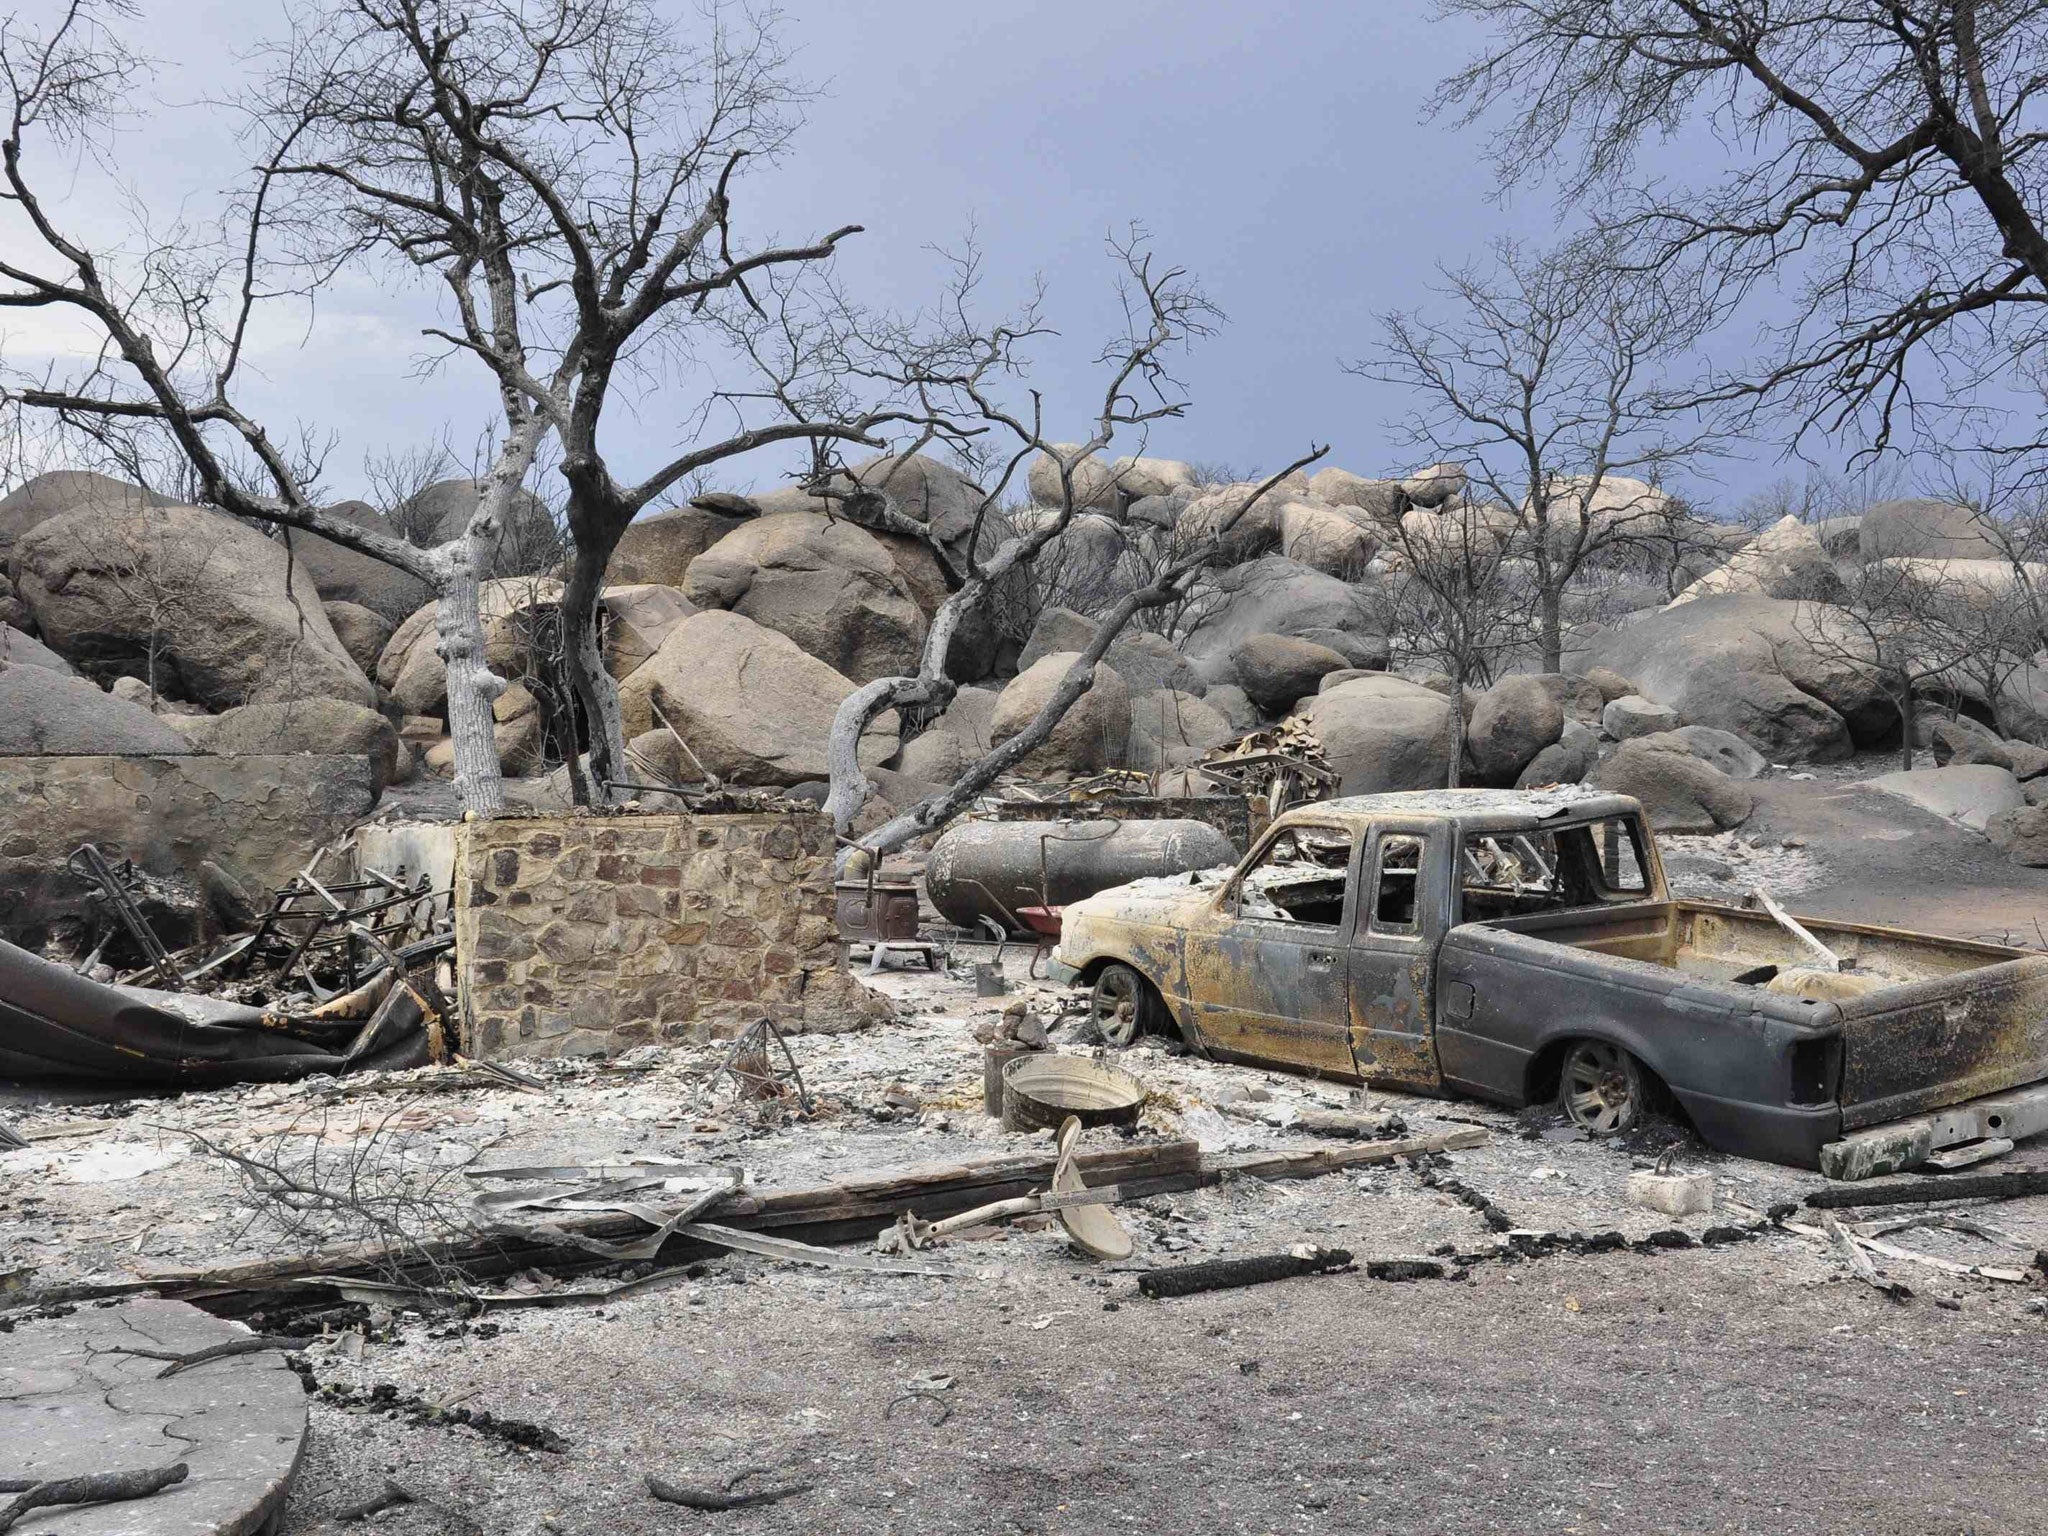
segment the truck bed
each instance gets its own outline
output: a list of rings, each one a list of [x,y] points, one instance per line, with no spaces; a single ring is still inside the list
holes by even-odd
[[[1660,1075],[1714,1145],[1811,1162],[1820,1144],[1850,1130],[2048,1078],[2048,957],[2007,947],[1822,920],[1800,921],[1845,963],[1839,975],[1817,968],[1814,954],[1764,912],[1704,902],[1639,903],[1461,925],[1447,934],[1439,961],[1439,996],[1455,1003],[1439,1022],[1439,1055],[1447,1081],[1496,1096],[1536,1093],[1546,1047],[1573,1034],[1598,1033],[1625,1045]],[[1511,1088],[1504,1078],[1518,1069],[1525,1077]]]

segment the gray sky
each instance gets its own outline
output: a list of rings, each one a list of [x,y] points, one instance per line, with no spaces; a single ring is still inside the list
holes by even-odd
[[[1423,302],[1437,262],[1460,262],[1503,234],[1541,243],[1557,234],[1561,218],[1540,187],[1496,205],[1477,136],[1426,114],[1438,81],[1464,58],[1468,38],[1428,19],[1425,0],[1243,5],[1232,0],[1047,0],[1004,6],[934,0],[786,0],[801,72],[825,86],[794,156],[747,187],[737,217],[751,229],[797,236],[857,221],[869,231],[844,248],[838,274],[855,297],[910,309],[936,292],[940,272],[927,247],[954,244],[972,223],[988,255],[991,301],[1014,299],[1041,272],[1060,339],[1040,346],[1035,374],[1063,436],[1081,436],[1100,388],[1092,355],[1115,321],[1105,234],[1137,219],[1162,256],[1193,270],[1229,320],[1184,369],[1194,408],[1153,432],[1150,452],[1249,467],[1283,464],[1314,439],[1332,444],[1331,462],[1369,474],[1397,468],[1406,456],[1386,428],[1404,404],[1396,392],[1347,376],[1340,365],[1371,347],[1375,312]],[[448,433],[466,443],[494,412],[478,371],[459,365],[413,384],[404,379],[429,302],[383,278],[355,276],[324,297],[312,329],[275,327],[264,335],[250,401],[271,421],[307,420],[339,435],[329,480],[342,495],[359,489],[363,456]],[[120,164],[153,210],[203,209],[240,164],[224,113],[196,104],[153,116],[121,139]],[[144,0],[166,97],[189,102],[231,84],[220,50],[276,29],[276,0]],[[1724,506],[1787,470],[1763,447],[1692,488]],[[16,360],[78,344],[47,317],[0,316],[0,343]],[[614,425],[614,444],[644,435],[648,460],[676,434],[657,397]],[[83,182],[63,206],[68,217],[107,229],[113,203],[95,183]]]

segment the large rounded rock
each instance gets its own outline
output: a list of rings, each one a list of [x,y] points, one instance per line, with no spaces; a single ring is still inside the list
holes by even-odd
[[[1599,762],[1598,736],[1591,729],[1575,721],[1568,720],[1558,741],[1542,749],[1524,768],[1516,780],[1515,787],[1521,789],[1537,788],[1553,784],[1581,783]]]
[[[698,611],[676,587],[656,584],[638,584],[606,588],[601,595],[604,653],[607,670],[614,679],[623,680],[655,653],[677,625]]]
[[[1122,677],[1134,695],[1166,689],[1198,694],[1205,688],[1198,672],[1169,640],[1158,634],[1126,628],[1111,644],[1103,659]],[[1097,632],[1097,623],[1070,609],[1050,606],[1041,612],[1017,661],[1019,671],[1029,668],[1045,655],[1063,651],[1080,653],[1093,643]]]
[[[1142,497],[1132,502],[1125,511],[1126,522],[1166,530],[1174,528],[1185,509],[1201,495],[1201,487],[1191,486],[1167,495]]]
[[[1295,701],[1316,693],[1322,678],[1331,672],[1347,668],[1350,662],[1343,654],[1312,642],[1280,634],[1250,635],[1233,648],[1231,656],[1239,682],[1253,702],[1267,713],[1279,713],[1291,707]]]
[[[1998,813],[1987,825],[1987,835],[1993,844],[2007,852],[2015,863],[2025,867],[2048,867],[2048,805],[2030,804]]]
[[[111,696],[83,679],[37,665],[0,665],[0,756],[184,754],[194,751],[184,736],[143,706]]]
[[[502,775],[509,780],[532,777],[544,767],[543,736],[540,719],[536,712],[528,712],[493,725],[494,746]],[[455,773],[455,753],[452,738],[443,736],[424,753],[424,767],[428,773],[441,778],[453,778]],[[674,774],[657,754],[656,760],[665,775],[674,779],[695,778],[691,773]]]
[[[1586,782],[1607,791],[1631,796],[1641,802],[1653,828],[1664,833],[1711,833],[1739,825],[1750,816],[1755,802],[1749,788],[1689,753],[1656,750],[1637,740],[1626,742],[1588,775]]]
[[[1854,657],[1857,640],[1839,612],[1822,605],[1740,595],[1711,597],[1641,617],[1635,623],[1594,636],[1583,651],[1582,661],[1630,677],[1643,697],[1672,708],[1687,722],[1733,731],[1774,762],[1834,761],[1850,755],[1855,744],[1882,745],[1897,730],[1896,713]]]
[[[1511,786],[1537,754],[1560,739],[1566,719],[1558,700],[1540,679],[1528,676],[1509,676],[1482,693],[1475,704],[1467,733],[1466,749],[1483,784]]]
[[[66,676],[76,675],[75,669],[66,661],[34,638],[4,623],[0,623],[0,668],[11,666],[41,667]]]
[[[1307,702],[1302,711],[1322,747],[1330,767],[1340,775],[1339,793],[1349,795],[1434,788],[1447,784],[1453,748],[1453,719],[1449,700],[1418,684],[1383,673],[1345,682]]]
[[[1365,574],[1380,546],[1380,537],[1362,512],[1304,499],[1291,499],[1280,508],[1281,552],[1287,558],[1344,581],[1354,581]]]
[[[950,549],[963,548],[985,496],[985,492],[954,467],[924,454],[876,456],[850,468],[850,478],[865,489],[881,495],[900,514],[930,527],[940,543]]]
[[[1049,738],[1020,762],[1019,771],[1030,773],[1090,773],[1121,764],[1126,753],[1131,725],[1131,706],[1128,688],[1112,667],[1097,664],[1090,688],[1079,697],[1055,726]],[[999,695],[991,724],[991,744],[999,746],[1029,727],[1079,657],[1079,653],[1057,652],[1046,655],[1011,681]]]
[[[1294,632],[1294,637],[1320,645],[1343,656],[1350,668],[1366,671],[1386,671],[1391,662],[1391,646],[1386,637],[1321,627],[1308,627]]]
[[[334,631],[306,566],[292,561],[284,544],[224,514],[192,506],[94,502],[45,519],[17,543],[12,554],[17,584],[46,643],[93,676],[147,675],[152,657],[160,690],[214,708],[322,696],[370,704],[371,686]]]
[[[1729,732],[1696,725],[1635,737],[1635,741],[1646,749],[1689,753],[1733,779],[1750,780],[1757,778],[1767,766],[1763,757],[1739,737]]]
[[[1195,668],[1171,641],[1155,632],[1127,630],[1109,647],[1104,659],[1124,680],[1134,695],[1165,690],[1200,696],[1206,686]]]
[[[700,608],[731,610],[790,638],[803,651],[857,682],[916,672],[927,622],[891,557],[874,537],[853,524],[801,513],[765,516],[734,531],[691,563],[681,591]]]
[[[1429,570],[1458,568],[1453,562],[1490,560],[1506,538],[1516,534],[1516,521],[1512,512],[1460,502],[1440,509],[1407,511],[1399,521],[1399,541],[1396,550],[1403,564]]]
[[[1217,574],[1214,606],[1182,640],[1181,650],[1199,666],[1208,660],[1228,661],[1229,654],[1242,641],[1255,634],[1278,634],[1311,637],[1326,645],[1333,643],[1320,631],[1335,630],[1378,641],[1368,595],[1358,587],[1276,555]]]
[[[1027,474],[1027,485],[1032,502],[1038,506],[1056,508],[1065,505],[1067,493],[1062,487],[1061,462],[1068,464],[1067,483],[1071,485],[1073,504],[1077,509],[1113,510],[1118,506],[1119,498],[1111,467],[1094,454],[1076,458],[1080,444],[1052,444],[1052,449],[1060,458],[1042,452],[1033,459]]]
[[[2027,804],[2018,780],[2005,768],[1988,764],[1974,764],[1892,772],[1865,781],[1864,787],[1900,798],[1927,811],[1978,832],[1986,832],[1994,819]]]
[[[378,660],[376,677],[403,715],[443,715],[446,701],[446,668],[438,653],[437,606],[431,603],[415,613],[396,629]],[[529,658],[530,631],[536,611],[561,602],[562,584],[547,577],[510,577],[480,583],[479,608],[484,628],[487,665],[501,676],[512,678],[522,673]]]
[[[660,649],[619,686],[624,733],[632,738],[658,726],[655,709],[681,734],[705,768],[731,784],[788,786],[827,777],[830,728],[839,705],[856,685],[779,633],[736,613],[714,610],[697,613],[674,627]],[[897,720],[892,712],[880,718],[863,737],[859,755],[863,765],[878,766],[896,752]]]
[[[1358,509],[1378,524],[1394,523],[1406,509],[1406,496],[1399,481],[1368,479],[1339,468],[1331,467],[1317,472],[1309,481],[1310,494],[1319,502]]]
[[[1213,749],[1233,741],[1239,734],[1222,714],[1194,695],[1163,689],[1133,696],[1129,766],[1145,773],[1199,762]]]
[[[1000,697],[999,690],[987,687],[961,687],[931,728],[955,736],[971,759],[986,753],[992,745],[992,728],[995,710]]]
[[[2005,768],[2022,782],[2048,775],[2048,751],[2024,741],[2005,741],[1966,716],[1954,719],[1938,718],[1924,731],[1933,756],[1938,766],[1984,764]]]
[[[321,598],[329,603],[346,602],[371,610],[395,627],[433,597],[430,584],[393,565],[316,535],[296,530],[285,530],[284,537],[296,559],[305,565]],[[332,517],[394,539],[401,537],[394,522],[366,503],[354,500],[324,509]]]
[[[1897,558],[1872,565],[1873,592],[1883,598],[1893,590],[1891,582],[1879,582],[1875,573],[1888,572],[1897,578],[1901,598],[1923,597],[1970,609],[1993,610],[2008,603],[2029,603],[2048,583],[2048,564],[2001,559],[1923,559]]]
[[[1677,711],[1638,695],[1627,695],[1608,702],[1604,707],[1600,717],[1602,727],[1611,738],[1622,741],[1676,730],[1681,722]]]
[[[1597,684],[1587,678],[1561,674],[1539,674],[1527,675],[1547,692],[1557,703],[1565,718],[1595,725],[1600,722],[1607,699]]]
[[[1045,656],[1058,652],[1081,652],[1093,643],[1097,630],[1096,622],[1068,607],[1054,605],[1041,609],[1019,655],[1018,664],[1019,671],[1027,669]]]
[[[1418,508],[1436,508],[1464,494],[1468,480],[1462,465],[1438,463],[1425,468],[1398,483],[1407,502]]]
[[[1215,548],[1211,563],[1223,571],[1279,551],[1282,540],[1281,511],[1289,499],[1278,487],[1258,496],[1258,486],[1251,483],[1238,483],[1208,488],[1184,508],[1174,528],[1176,548],[1191,555],[1214,543]]]
[[[1882,502],[1865,510],[1856,529],[1859,553],[1865,562],[1891,558],[1965,559],[1998,559],[2003,552],[1987,534],[1981,515],[1967,507],[1927,499],[1904,499]]]
[[[1760,533],[1722,566],[1703,575],[1684,588],[1670,605],[1677,606],[1710,596],[1726,594],[1762,595],[1775,598],[1833,600],[1843,597],[1845,589],[1832,560],[1812,527],[1789,515]]]
[[[1236,736],[1242,736],[1258,729],[1261,722],[1261,714],[1243,689],[1235,684],[1219,684],[1208,687],[1202,696],[1206,703],[1227,721]]]
[[[377,766],[379,787],[398,780],[402,749],[398,732],[381,713],[334,699],[313,699],[290,703],[249,705],[209,717],[187,717],[181,730],[193,749],[220,756],[243,756],[368,754]]]
[[[351,602],[329,600],[324,605],[329,621],[344,648],[366,675],[372,675],[384,650],[397,626],[379,613]]]
[[[63,470],[37,475],[0,500],[0,566],[4,566],[14,545],[31,530],[58,514],[93,506],[104,506],[121,509],[166,505],[170,500],[136,485],[94,472]]]
[[[504,522],[477,573],[484,580],[532,574],[553,567],[561,557],[562,536],[545,504],[522,487],[512,495]],[[460,478],[433,483],[406,501],[396,517],[414,543],[429,547],[463,536],[475,512],[483,487],[476,480]]]
[[[1583,680],[1594,687],[1600,696],[1603,709],[1605,704],[1619,698],[1637,695],[1638,691],[1632,681],[1608,667],[1594,666],[1588,668],[1582,675]]]
[[[958,736],[944,730],[930,729],[905,743],[890,765],[904,775],[927,783],[950,784],[964,774],[972,758],[966,745]]]
[[[1122,456],[1111,461],[1111,472],[1114,483],[1123,496],[1130,499],[1165,497],[1188,493],[1197,489],[1197,477],[1190,465],[1181,461],[1145,456]]]
[[[752,501],[740,499],[749,510],[745,516],[722,513],[692,505],[637,519],[623,533],[607,566],[607,580],[622,585],[650,584],[681,588],[691,562],[739,528],[755,514]]]

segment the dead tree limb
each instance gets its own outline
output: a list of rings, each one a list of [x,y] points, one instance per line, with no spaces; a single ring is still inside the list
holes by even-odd
[[[1145,609],[1165,606],[1181,598],[1185,584],[1200,570],[1212,563],[1224,539],[1261,499],[1292,474],[1326,455],[1328,446],[1317,446],[1258,485],[1198,548],[1181,553],[1152,583],[1124,597],[1099,623],[1090,645],[1079,655],[1035,717],[1023,730],[986,754],[944,790],[904,812],[840,852],[841,869],[850,869],[856,856],[876,860],[950,821],[996,780],[1044,743],[1070,708],[1093,686],[1096,666],[1135,615]]]
[[[672,1483],[649,1474],[646,1481],[649,1493],[658,1501],[707,1512],[720,1512],[772,1504],[809,1490],[812,1484],[799,1482],[752,1490],[722,1491],[704,1487]]]
[[[164,1468],[121,1471],[44,1481],[33,1484],[0,1511],[0,1533],[11,1528],[32,1509],[61,1505],[81,1505],[141,1499],[185,1480],[189,1466],[182,1462]]]
[[[156,1379],[164,1379],[188,1369],[214,1360],[274,1350],[295,1351],[304,1348],[305,1340],[287,1337],[253,1335],[225,1341],[194,1351],[184,1353],[123,1346],[118,1352],[141,1358],[169,1362],[157,1375]]]

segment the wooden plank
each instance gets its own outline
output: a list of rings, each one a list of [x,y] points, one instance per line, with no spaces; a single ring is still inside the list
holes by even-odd
[[[929,1220],[1049,1187],[1055,1159],[1033,1152],[867,1173],[833,1184],[783,1191],[763,1191],[729,1200],[716,1212],[720,1225],[741,1231],[766,1232],[816,1245],[871,1241],[905,1209]],[[54,1288],[26,1300],[81,1300],[150,1288],[173,1298],[258,1293],[323,1277],[430,1280],[436,1264],[482,1279],[540,1265],[561,1274],[603,1267],[608,1259],[547,1239],[465,1234],[401,1255],[376,1245],[356,1245],[202,1271],[171,1271],[138,1281]],[[1339,1170],[1478,1145],[1488,1139],[1485,1129],[1473,1128],[1405,1140],[1203,1158],[1194,1140],[1144,1143],[1081,1155],[1076,1161],[1091,1186],[1114,1186],[1124,1203],[1214,1185],[1233,1175],[1275,1180],[1313,1178]],[[648,1235],[648,1224],[630,1215],[595,1214],[559,1223],[560,1230],[609,1243]],[[719,1252],[718,1247],[679,1232],[662,1244],[659,1261],[669,1264]]]

